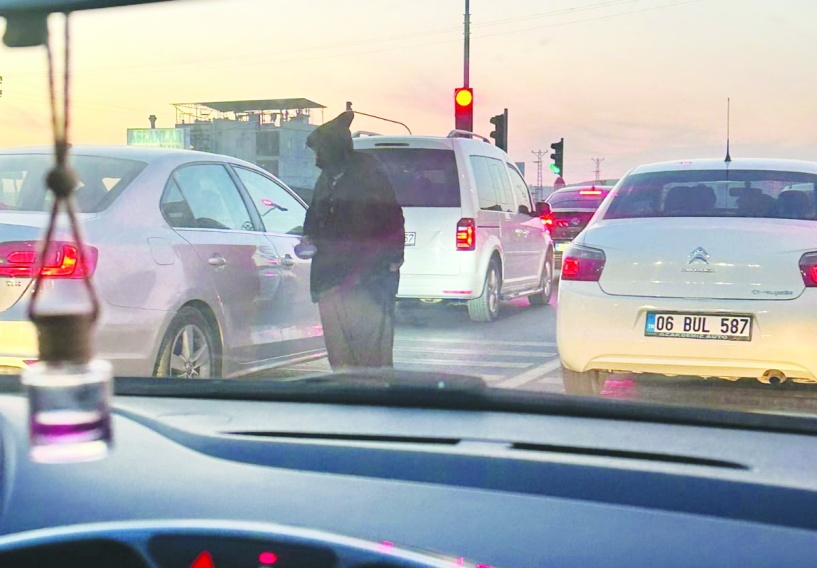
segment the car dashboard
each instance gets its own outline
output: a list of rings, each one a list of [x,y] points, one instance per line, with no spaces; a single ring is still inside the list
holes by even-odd
[[[376,404],[376,398],[310,402],[293,398],[254,400],[200,396],[116,395],[114,402],[114,446],[106,460],[60,465],[37,464],[28,459],[27,402],[20,389],[6,388],[0,396],[2,444],[2,515],[0,519],[0,566],[115,566],[163,568],[399,566],[692,566],[801,565],[811,560],[817,541],[817,482],[813,473],[815,433],[800,429],[800,418],[759,416],[730,421],[732,413],[698,411],[695,420],[670,408],[656,408],[637,416],[638,405],[620,402],[558,400],[513,408],[521,393],[463,396],[464,404],[446,402],[423,408],[410,404]]]

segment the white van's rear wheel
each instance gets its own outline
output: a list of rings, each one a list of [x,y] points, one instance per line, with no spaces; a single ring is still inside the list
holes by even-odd
[[[552,296],[554,281],[554,263],[552,254],[548,252],[545,262],[540,283],[540,287],[541,291],[535,294],[528,296],[529,302],[531,306],[540,306],[548,304]]]
[[[487,272],[483,289],[483,294],[478,298],[468,301],[468,311],[471,320],[477,322],[489,322],[497,319],[499,313],[501,280],[501,274],[497,260],[492,260],[490,264]]]

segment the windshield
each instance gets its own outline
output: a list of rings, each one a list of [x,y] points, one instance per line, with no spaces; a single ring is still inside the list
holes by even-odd
[[[153,388],[224,378],[294,388],[302,378],[347,378],[362,368],[436,389],[430,377],[467,376],[487,388],[606,399],[801,414],[817,413],[817,317],[817,142],[806,124],[814,109],[813,0],[771,3],[728,0],[523,0],[470,2],[468,48],[463,42],[463,1],[303,0],[297,4],[264,0],[173,0],[71,13],[69,163],[76,173],[75,202],[87,248],[76,247],[71,234],[59,230],[43,260],[38,255],[53,200],[44,183],[54,162],[48,67],[44,47],[0,48],[0,327],[10,325],[0,344],[0,373],[20,374],[40,359],[36,334],[27,317],[37,266],[42,263],[48,306],[68,305],[78,293],[65,291],[89,274],[103,308],[96,327],[95,356],[110,362],[119,377],[156,377]],[[50,16],[55,61],[62,65],[62,14]],[[53,82],[59,96],[64,85],[58,72]],[[229,382],[211,381],[216,392]]]

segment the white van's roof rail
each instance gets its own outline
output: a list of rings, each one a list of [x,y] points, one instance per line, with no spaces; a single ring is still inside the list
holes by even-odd
[[[357,131],[351,135],[354,138],[360,138],[364,136],[382,136],[380,135],[382,134],[373,132],[367,131]]]
[[[469,131],[456,129],[449,132],[447,138],[478,138],[486,142],[491,143],[491,140],[481,135]]]

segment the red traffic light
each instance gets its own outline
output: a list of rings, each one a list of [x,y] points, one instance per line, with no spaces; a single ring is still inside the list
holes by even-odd
[[[460,130],[469,131],[473,131],[473,89],[465,87],[461,88],[456,88],[454,94],[455,129]]]
[[[468,88],[463,88],[455,90],[455,102],[457,106],[462,107],[467,107],[472,106],[473,100],[473,93],[472,89]]]

